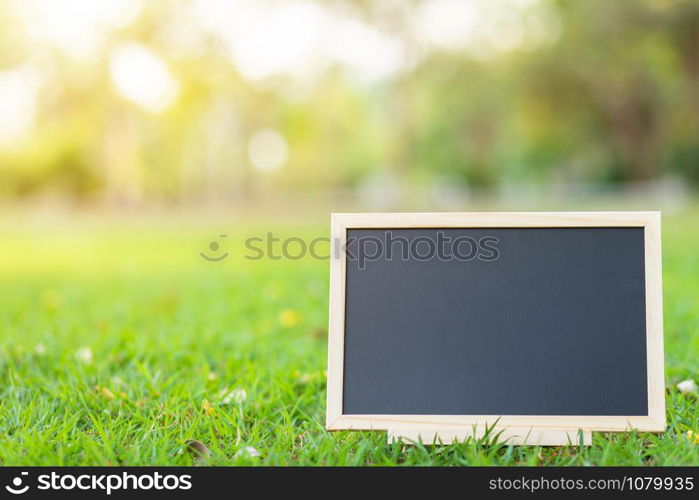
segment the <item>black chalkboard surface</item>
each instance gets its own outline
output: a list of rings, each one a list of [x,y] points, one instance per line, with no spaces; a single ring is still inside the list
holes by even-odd
[[[569,441],[571,429],[581,431],[587,445],[592,430],[662,432],[665,426],[660,231],[659,212],[528,213],[364,214],[332,214],[333,254],[331,260],[327,429],[387,429],[390,436],[408,439],[465,438],[468,428],[496,424],[520,443],[533,443],[527,432],[536,431],[536,444],[561,444]]]
[[[394,250],[390,260],[386,253],[362,264],[358,258],[347,262],[345,354],[343,406],[345,414],[632,415],[647,415],[644,243],[643,227],[608,228],[348,229],[349,251],[359,252],[365,241],[387,241],[387,233],[392,233]],[[465,258],[472,252],[467,242],[496,237],[497,260],[439,258],[435,250],[430,256],[428,239],[436,243],[440,231],[453,241],[463,237]],[[417,238],[416,254],[404,260],[395,255],[405,247],[401,237],[412,244]]]

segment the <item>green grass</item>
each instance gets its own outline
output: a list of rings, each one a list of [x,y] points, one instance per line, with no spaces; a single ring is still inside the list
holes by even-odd
[[[687,431],[699,432],[699,412],[696,397],[679,394],[674,385],[682,379],[699,377],[699,212],[665,217],[663,238],[668,429],[663,435],[594,433],[593,445],[580,450],[574,447],[517,447],[479,442],[437,447],[387,445],[384,432],[326,432],[324,426],[328,272],[328,261],[247,261],[242,258],[244,236],[271,231],[308,237],[327,234],[327,227],[269,227],[265,224],[178,227],[162,223],[141,224],[81,222],[67,225],[3,223],[0,234],[0,465],[188,465],[196,462],[183,448],[187,439],[203,441],[212,453],[205,463],[220,465],[490,465],[699,465],[699,445],[689,441]],[[207,263],[197,255],[220,231],[231,234],[223,246],[234,254],[219,264]],[[243,451],[251,445],[259,452],[259,458]]]

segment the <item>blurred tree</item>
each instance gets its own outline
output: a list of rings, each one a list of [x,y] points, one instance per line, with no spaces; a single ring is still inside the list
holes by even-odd
[[[555,0],[458,3],[450,0],[374,1],[210,3],[204,1],[128,2],[111,14],[95,7],[76,11],[76,16],[92,15],[79,38],[37,11],[55,4],[39,1],[33,10],[18,0],[0,4],[0,196],[13,197],[48,194],[121,203],[207,201],[256,198],[259,194],[292,190],[312,193],[327,189],[354,189],[379,176],[404,184],[446,184],[489,188],[504,184],[649,181],[671,173],[699,183],[699,3],[691,0],[636,0],[568,2]],[[141,7],[129,14],[128,5]],[[257,34],[256,26],[270,27]]]

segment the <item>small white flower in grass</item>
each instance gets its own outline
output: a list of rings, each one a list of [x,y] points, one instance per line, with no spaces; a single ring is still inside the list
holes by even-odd
[[[87,365],[91,364],[93,361],[93,353],[90,347],[82,347],[76,351],[75,354],[76,359]]]
[[[255,448],[251,446],[247,446],[242,448],[235,453],[234,458],[246,457],[250,457],[254,458],[261,457],[260,452]]]
[[[684,394],[689,393],[697,393],[699,389],[695,381],[691,379],[687,379],[677,384],[677,388],[680,392]]]
[[[212,381],[216,380],[217,378],[217,377],[216,373],[212,372],[209,372],[207,376],[207,380]]]
[[[46,347],[43,343],[39,343],[35,345],[35,353],[40,356],[45,354],[46,352]]]
[[[247,394],[245,389],[239,387],[230,391],[226,390],[220,392],[218,397],[222,398],[221,402],[226,405],[234,403],[237,404],[242,404],[247,398]]]

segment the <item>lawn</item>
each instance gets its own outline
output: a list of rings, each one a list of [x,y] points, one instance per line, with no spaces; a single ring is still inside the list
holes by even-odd
[[[245,260],[244,238],[273,231],[280,236],[298,235],[306,239],[328,234],[327,224],[300,226],[254,222],[220,224],[115,218],[25,222],[3,217],[0,226],[0,465],[277,465],[699,465],[699,446],[687,438],[687,431],[699,432],[699,410],[696,396],[680,394],[674,385],[683,379],[699,377],[699,210],[666,215],[663,222],[665,334],[668,428],[663,435],[593,433],[593,445],[582,450],[572,447],[518,447],[480,442],[435,447],[387,445],[385,432],[326,432],[324,425],[328,276],[327,260]],[[207,262],[199,255],[220,232],[229,234],[220,245],[232,255],[218,263]],[[209,449],[209,457],[197,460],[184,443],[196,438]]]

